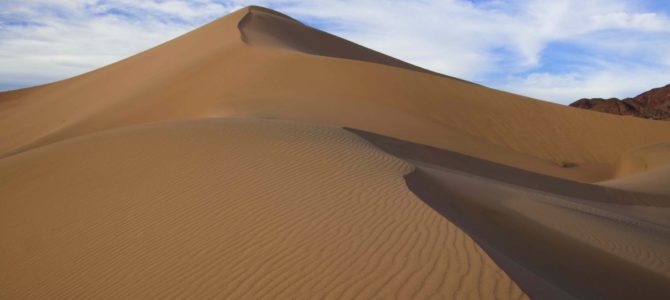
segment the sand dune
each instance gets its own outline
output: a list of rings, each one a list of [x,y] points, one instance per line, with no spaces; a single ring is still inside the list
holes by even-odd
[[[670,197],[670,165],[664,165],[645,172],[636,173],[630,176],[622,177],[596,183],[599,185],[611,187],[625,190],[662,195]]]
[[[405,62],[371,50],[338,37],[304,25],[298,21],[280,13],[260,7],[255,7],[252,12],[246,14],[240,21],[238,25],[242,41],[253,46],[280,48],[285,50],[302,52],[308,54],[370,62],[422,72],[440,76],[445,76],[440,74],[414,66]]]
[[[343,129],[272,121],[236,119],[209,119],[125,128],[70,140],[0,160],[0,188],[3,192],[0,222],[0,265],[4,275],[0,279],[1,298],[159,298],[172,297],[209,298],[406,298],[524,298],[524,294],[463,232],[420,201],[406,187],[402,176],[413,170],[410,165],[379,150]]]
[[[647,171],[662,166],[670,165],[670,142],[664,142],[666,143],[661,143],[646,145],[642,147],[631,149],[625,152],[619,160],[618,169],[617,167],[616,177],[624,177],[633,174]]]
[[[658,143],[630,150],[623,154],[619,162],[615,178],[596,183],[599,185],[625,190],[660,195],[670,197],[670,143]]]
[[[419,170],[423,171],[408,178],[413,191],[454,222],[479,242],[488,246],[506,261],[498,262],[531,297],[539,299],[562,298],[567,295],[580,299],[664,299],[670,296],[668,285],[670,278],[670,231],[667,226],[656,222],[656,218],[668,220],[668,208],[662,208],[663,215],[650,215],[645,210],[590,202],[584,199],[567,197],[542,191],[521,189],[515,186],[502,185],[495,181],[480,180],[469,175],[427,166]],[[552,287],[536,290],[539,282]]]
[[[55,83],[0,94],[0,298],[64,299],[81,298],[208,298],[507,299],[530,298],[543,299],[670,299],[670,192],[668,188],[670,123],[623,117],[571,108],[496,90],[420,68],[312,28],[272,10],[249,6],[171,41],[98,70]]]
[[[661,299],[670,297],[670,209],[670,197],[659,196],[629,192],[544,176],[443,150],[393,139],[357,130],[351,130],[394,156],[402,158],[414,164],[418,169],[406,176],[410,189],[432,207],[464,230],[483,247],[530,296],[537,299],[561,299],[574,297],[581,299]]]
[[[140,123],[207,117],[260,117],[286,119],[351,127],[447,149],[545,174],[584,181],[598,181],[613,177],[620,156],[626,151],[649,144],[665,142],[670,139],[670,124],[601,114],[562,106],[490,89],[455,79],[419,71],[415,67],[304,26],[273,11],[251,7],[243,9],[160,46],[104,68],[67,80],[18,92],[0,94],[0,137],[0,150],[5,156],[83,134]],[[557,168],[555,159],[575,163],[575,168]],[[29,118],[32,122],[20,122]]]

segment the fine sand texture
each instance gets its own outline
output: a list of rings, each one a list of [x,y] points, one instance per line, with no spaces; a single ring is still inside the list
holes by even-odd
[[[412,171],[412,166],[381,151],[355,135],[339,128],[308,125],[279,121],[239,119],[208,119],[129,127],[68,140],[0,160],[0,299],[82,299],[217,298],[246,299],[275,298],[307,299],[322,298],[355,299],[524,299],[525,295],[470,237],[407,190],[403,176]]]
[[[66,80],[42,86],[0,94],[0,156],[6,156],[84,134],[141,123],[209,117],[250,117],[273,118],[350,127],[433,146],[544,174],[588,182],[602,181],[615,176],[620,157],[629,150],[670,140],[670,123],[610,115],[563,106],[495,90],[421,69],[304,25],[277,12],[256,7],[242,9],[169,42],[109,66]],[[555,161],[566,161],[573,167],[561,168]]]
[[[670,299],[670,123],[623,117],[563,106],[500,91],[414,66],[307,26],[283,14],[261,7],[247,7],[159,46],[89,73],[41,86],[0,93],[0,299],[162,299],[167,298],[234,299]]]
[[[417,169],[406,176],[409,188],[432,207],[472,236],[487,252],[533,299],[668,299],[670,293],[670,197],[637,193],[581,183],[535,174],[452,152],[350,129],[389,153],[413,163]]]

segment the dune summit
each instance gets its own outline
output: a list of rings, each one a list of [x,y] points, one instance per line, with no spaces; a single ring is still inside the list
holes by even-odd
[[[669,125],[641,120],[631,120],[579,110],[490,89],[474,84],[434,74],[320,31],[305,26],[290,18],[266,9],[253,7],[240,10],[167,43],[106,67],[66,80],[42,86],[4,93],[0,97],[0,135],[0,154],[5,156],[73,137],[133,124],[207,117],[245,117],[274,118],[351,127],[460,152],[509,165],[521,165],[536,172],[586,181],[595,181],[611,177],[622,154],[629,149],[667,141]],[[576,164],[576,168],[554,168],[556,159]]]
[[[166,43],[100,69],[52,84],[0,93],[0,298],[330,298],[471,299],[670,298],[670,192],[668,188],[670,123],[610,115],[562,106],[501,91],[426,70],[307,26],[283,14],[260,7],[246,7]]]

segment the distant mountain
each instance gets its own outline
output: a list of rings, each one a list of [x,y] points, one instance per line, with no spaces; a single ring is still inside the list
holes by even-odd
[[[652,89],[633,98],[626,98],[622,100],[617,98],[604,99],[600,98],[584,98],[574,102],[570,106],[602,112],[621,115],[630,115],[643,118],[661,120],[670,120],[670,84],[663,87]]]

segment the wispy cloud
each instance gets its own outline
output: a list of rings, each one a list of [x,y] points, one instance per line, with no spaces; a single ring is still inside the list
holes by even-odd
[[[499,88],[548,100],[564,103],[582,97],[632,96],[649,88],[670,82],[670,19],[667,14],[669,3],[615,0],[594,0],[588,1],[566,0],[544,1],[500,0],[476,1],[454,0],[395,1],[349,0],[334,1],[324,0],[302,1],[291,0],[231,1],[200,0],[144,1],[47,0],[30,1],[0,1],[0,79],[0,88],[27,85],[63,78],[109,63],[157,44],[240,7],[251,4],[265,5],[285,12],[309,24],[418,65],[444,73]]]
[[[566,103],[581,97],[617,97],[632,96],[651,87],[670,82],[670,19],[664,11],[652,11],[640,1],[594,0],[587,1],[567,0],[545,1],[541,0],[519,1],[429,1],[393,1],[380,6],[378,1],[313,1],[309,4],[295,3],[284,4],[284,10],[294,15],[328,20],[345,25],[333,29],[340,35],[397,57],[431,69],[491,86],[552,101]]]
[[[8,0],[0,2],[0,89],[7,89],[33,85],[66,78],[113,62],[166,41],[225,14],[238,7],[209,1],[106,1],[84,0]]]

